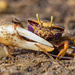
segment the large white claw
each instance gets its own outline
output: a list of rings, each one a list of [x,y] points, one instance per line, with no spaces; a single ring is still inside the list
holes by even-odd
[[[17,27],[16,30],[18,31],[19,35],[23,36],[24,37],[28,38],[32,40],[40,43],[51,47],[53,48],[53,45],[47,41],[33,33],[27,30],[20,27]]]
[[[44,49],[49,52],[54,50],[54,48],[52,44],[51,44],[45,40],[40,37],[30,32],[31,32],[26,30],[20,27],[18,27],[15,30],[14,25],[2,25],[2,26],[0,26],[0,43],[4,44],[4,45],[7,45],[7,46],[15,46],[16,47],[24,48],[24,49],[31,49],[32,50],[38,51],[40,49],[40,51],[43,51],[43,49]],[[29,42],[29,41],[27,41],[22,38],[18,36],[18,34],[22,36],[26,37],[35,41],[37,41],[37,42]],[[37,42],[40,42],[40,43],[37,43]],[[42,47],[41,50],[40,47]],[[44,44],[46,44],[44,45]],[[36,46],[36,45],[38,45]],[[38,46],[40,46],[38,47]],[[42,49],[42,48],[44,48]],[[17,33],[18,32],[18,33]],[[41,44],[42,43],[42,44]]]

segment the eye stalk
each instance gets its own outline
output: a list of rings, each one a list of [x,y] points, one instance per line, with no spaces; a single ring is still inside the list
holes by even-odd
[[[52,27],[53,17],[52,15],[51,17],[51,21],[49,27]]]
[[[42,25],[41,20],[40,22],[39,14],[37,12],[36,17],[38,21],[40,26]],[[52,15],[51,17],[51,21],[49,25],[49,27],[52,27],[53,17]]]
[[[38,20],[40,26],[41,24],[41,22],[39,18],[39,14],[37,12],[36,17]]]

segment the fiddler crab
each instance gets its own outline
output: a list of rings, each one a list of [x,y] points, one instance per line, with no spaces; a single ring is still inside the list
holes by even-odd
[[[47,52],[51,52],[52,51],[56,48],[58,49],[59,48],[60,50],[60,46],[61,48],[64,44],[64,47],[60,52],[58,55],[59,56],[64,56],[69,47],[69,42],[64,40],[69,40],[74,41],[74,45],[75,45],[75,41],[74,38],[70,37],[61,37],[64,30],[62,27],[58,26],[57,26],[54,24],[52,24],[53,18],[52,18],[50,23],[45,22],[41,21],[40,20],[38,16],[38,13],[37,15],[38,21],[30,20],[28,20],[28,30],[27,30],[24,28],[23,27],[21,22],[17,17],[13,16],[11,16],[0,19],[0,43],[4,45],[4,47],[3,48],[7,56],[13,58],[13,56],[11,54],[13,53],[9,52],[9,46],[17,47],[25,49],[28,49],[36,51],[42,51],[49,55]],[[71,48],[72,52],[71,50],[72,53],[70,54],[74,55],[74,53],[72,49]],[[61,41],[63,43],[60,43]],[[24,38],[25,36],[25,40]],[[28,40],[29,38],[29,42]],[[31,40],[33,41],[30,41]],[[59,41],[60,39],[60,42]]]
[[[9,52],[8,48],[10,47],[8,46],[19,47],[20,48],[33,50],[38,51],[38,50],[43,51],[42,48],[43,48],[47,51],[52,50],[50,51],[54,50],[54,49],[53,45],[44,39],[29,31],[23,28],[23,27],[19,19],[14,16],[11,16],[7,17],[0,19],[0,43],[4,45],[4,47],[3,48],[7,56],[13,58],[13,56],[11,54],[13,53]],[[33,41],[34,42],[27,41],[28,38],[29,39]],[[24,37],[27,38],[27,39],[22,38]],[[41,47],[38,47],[39,46]]]
[[[64,27],[60,26],[61,25],[54,24],[52,23],[53,19],[53,16],[51,16],[51,22],[46,22],[42,21],[39,19],[39,15],[37,13],[36,16],[38,21],[29,19],[27,20],[28,26],[28,30],[32,32],[46,40],[52,44],[53,46],[51,47],[54,47],[49,50],[46,51],[50,52],[54,50],[53,48],[57,48],[56,49],[61,51],[59,52],[58,56],[62,56],[61,57],[57,57],[57,59],[59,59],[64,56],[66,53],[71,55],[74,56],[75,54],[75,39],[73,37],[69,36],[62,36],[62,34],[64,31]],[[73,48],[74,47],[73,49],[70,44],[71,42],[73,46],[74,44]]]

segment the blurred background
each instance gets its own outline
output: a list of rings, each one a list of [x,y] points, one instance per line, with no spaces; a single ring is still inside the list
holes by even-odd
[[[21,17],[21,21],[27,22],[25,21],[29,18],[36,18],[36,13],[39,13],[40,18],[45,20],[49,20],[50,22],[50,16],[53,15],[54,17],[54,21],[55,23],[59,23],[65,27],[65,32],[69,34],[70,35],[74,36],[75,34],[75,0],[0,0],[0,17],[8,16],[12,14],[13,14],[19,17],[20,19]]]

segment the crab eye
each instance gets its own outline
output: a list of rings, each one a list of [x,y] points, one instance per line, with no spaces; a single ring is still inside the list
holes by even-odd
[[[55,41],[56,40],[59,40],[62,34],[63,33],[56,33],[54,36]]]
[[[32,32],[34,31],[33,27],[30,25],[28,25],[28,30]]]

